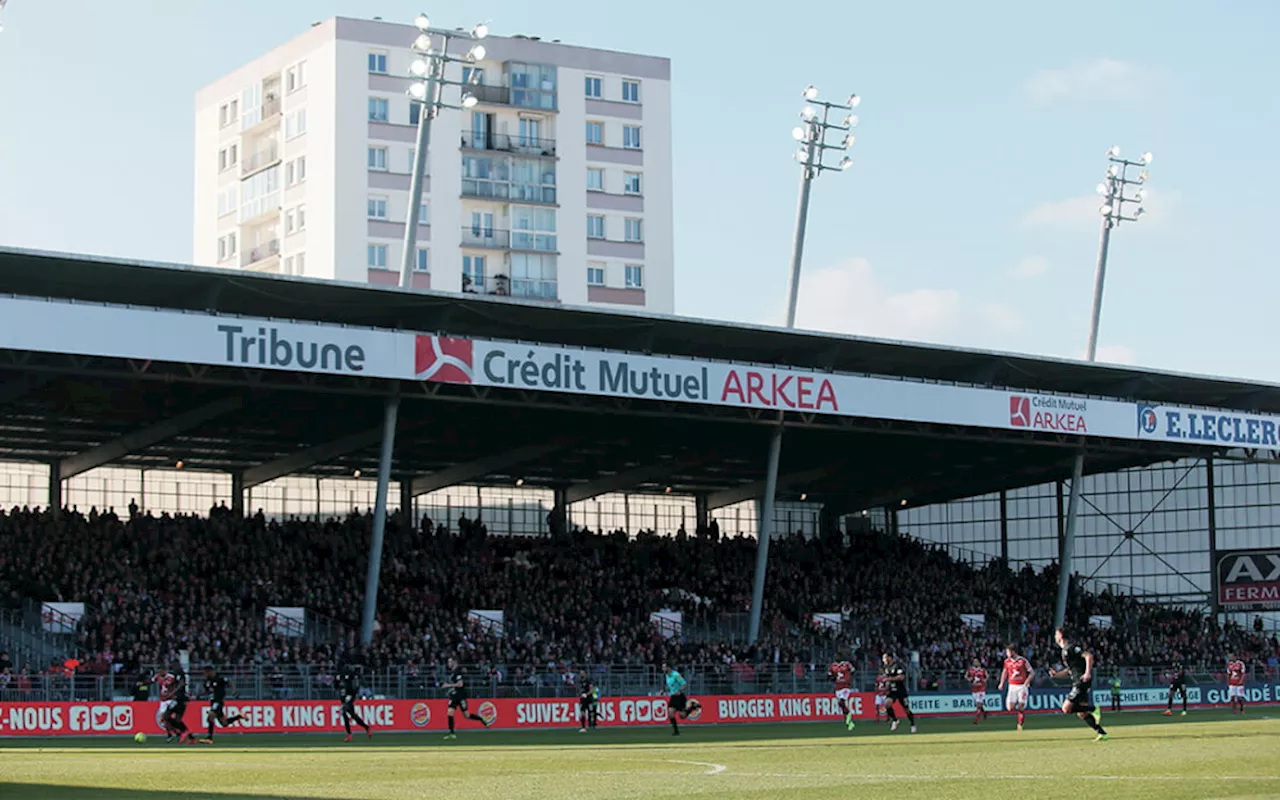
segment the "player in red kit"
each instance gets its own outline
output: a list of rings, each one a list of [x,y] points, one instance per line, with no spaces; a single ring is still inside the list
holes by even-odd
[[[1029,698],[1029,691],[1032,679],[1035,673],[1028,660],[1019,654],[1016,646],[1011,643],[1005,647],[1006,657],[998,687],[1002,691],[1007,683],[1006,710],[1017,713],[1017,730],[1022,731],[1025,720],[1025,713]]]
[[[965,677],[970,686],[975,709],[975,716],[974,725],[978,724],[980,720],[987,718],[988,713],[985,708],[986,685],[988,678],[987,670],[982,666],[980,659],[975,658],[971,667],[965,672]]]
[[[1237,713],[1243,715],[1245,711],[1245,685],[1246,667],[1243,661],[1233,656],[1229,656],[1227,669],[1228,675],[1228,696],[1233,714]]]
[[[853,665],[847,660],[841,660],[830,664],[827,675],[833,680],[835,687],[835,694],[840,710],[845,714],[845,722],[849,731],[855,728],[850,700],[852,693],[852,685]]]
[[[886,709],[888,689],[888,683],[883,675],[877,675],[875,686],[875,702],[876,720],[880,721],[887,718],[886,713]]]
[[[168,712],[173,705],[178,682],[177,677],[169,672],[166,668],[160,667],[150,681],[157,685],[160,702],[157,717],[160,721],[161,726],[165,729],[168,742],[172,742],[177,732],[169,727],[167,721],[169,717]]]

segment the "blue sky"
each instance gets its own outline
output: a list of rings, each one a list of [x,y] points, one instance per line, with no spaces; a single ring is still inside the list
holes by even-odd
[[[673,60],[677,313],[764,324],[782,321],[798,180],[790,134],[809,82],[833,99],[854,91],[864,97],[852,171],[823,176],[815,186],[798,323],[800,327],[1070,357],[1083,355],[1099,224],[1093,187],[1104,172],[1106,147],[1154,151],[1149,216],[1113,236],[1099,358],[1169,369],[1280,381],[1280,367],[1267,354],[1275,338],[1271,298],[1280,294],[1280,272],[1270,238],[1280,211],[1276,132],[1280,130],[1280,99],[1270,84],[1280,72],[1280,3],[1252,0],[1215,5],[1179,0],[1056,4],[912,2],[830,5],[830,13],[799,15],[794,4],[655,1],[611,12],[598,2],[451,1],[440,8],[396,0],[219,0],[10,0],[0,19],[0,244],[182,262],[191,256],[192,106],[197,88],[302,31],[313,21],[336,15],[405,19],[424,9],[441,25],[465,25],[488,18],[496,34],[527,33],[574,43],[667,56]]]

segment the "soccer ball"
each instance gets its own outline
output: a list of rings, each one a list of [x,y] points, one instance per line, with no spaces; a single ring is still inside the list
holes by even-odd
[[[140,732],[134,735],[134,741],[141,744],[146,742],[147,738],[146,734]]]

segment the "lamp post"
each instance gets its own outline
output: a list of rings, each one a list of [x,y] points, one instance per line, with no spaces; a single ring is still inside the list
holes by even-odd
[[[1152,152],[1144,152],[1137,161],[1122,158],[1119,146],[1113,146],[1106,151],[1109,162],[1104,179],[1096,188],[1103,201],[1098,210],[1102,218],[1100,242],[1095,277],[1086,360],[1090,362],[1095,361],[1105,278],[1111,231],[1124,222],[1135,222],[1146,212],[1142,205],[1147,197],[1146,183],[1149,178],[1147,167],[1153,160]],[[1055,627],[1061,627],[1064,623],[1070,584],[1071,568],[1079,511],[1084,460],[1083,445],[1074,460],[1067,517],[1060,556],[1060,578],[1055,614]],[[1134,209],[1131,216],[1126,216],[1126,204]],[[1129,173],[1130,169],[1138,170],[1132,178]]]
[[[484,23],[476,24],[469,33],[461,34],[457,31],[433,28],[426,14],[419,14],[414,22],[420,32],[411,47],[416,57],[410,66],[410,74],[417,80],[406,90],[411,102],[419,104],[420,108],[410,187],[409,209],[407,215],[402,265],[401,286],[406,289],[412,288],[412,277],[417,257],[416,252],[417,229],[419,224],[424,170],[429,145],[432,119],[444,108],[469,109],[477,104],[478,98],[464,89],[477,81],[478,73],[474,71],[470,82],[446,80],[446,66],[451,62],[473,64],[483,60],[486,55],[485,47],[477,42],[464,57],[449,56],[448,51],[451,40],[457,38],[479,40],[488,36],[488,26]],[[448,84],[464,87],[459,106],[443,103],[443,90]]]
[[[856,140],[851,130],[858,125],[858,117],[851,111],[862,102],[858,95],[852,94],[843,103],[819,100],[817,87],[809,85],[802,94],[806,104],[800,114],[803,124],[792,131],[793,136],[801,145],[795,156],[802,166],[802,177],[793,245],[786,325],[788,329],[794,327],[812,181],[826,171],[845,171],[853,165],[847,153]],[[784,415],[779,411],[777,424],[772,433],[768,455],[763,503],[761,509],[748,638],[749,644],[754,644],[759,636],[769,544],[772,535],[774,508],[782,440]],[[843,154],[836,165],[826,163],[827,154]],[[831,118],[844,112],[838,123]],[[833,133],[838,137],[834,142],[828,139]]]

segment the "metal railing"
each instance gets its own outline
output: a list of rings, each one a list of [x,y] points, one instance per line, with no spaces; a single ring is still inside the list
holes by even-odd
[[[478,280],[464,273],[462,277],[462,292],[467,293],[514,297],[552,301],[558,300],[558,282],[554,280],[513,278],[503,275],[482,278]]]
[[[249,249],[242,252],[241,266],[249,266],[280,254],[280,241],[277,239],[273,239],[263,244]]]
[[[556,141],[551,139],[485,131],[463,131],[461,135],[461,146],[467,149],[506,152],[518,154],[552,157],[556,155]]]
[[[268,147],[244,156],[242,160],[242,177],[266,168],[280,161],[281,159],[279,146],[273,143]]]
[[[510,245],[510,232],[506,230],[471,226],[462,226],[461,242],[463,246],[500,249],[508,249]]]
[[[607,696],[644,696],[663,692],[663,677],[660,667],[649,665],[604,664],[548,668],[544,665],[465,666],[463,672],[473,696],[495,698],[550,698],[575,696],[583,678],[590,678]],[[689,684],[691,694],[781,694],[830,692],[832,685],[825,663],[780,664],[739,662],[678,665]],[[137,673],[108,670],[106,674],[50,675],[12,675],[0,678],[0,701],[17,702],[60,701],[101,701],[127,698],[156,699],[152,690],[143,698],[136,691],[156,669],[148,665]],[[217,665],[218,672],[234,684],[236,698],[250,700],[323,700],[336,698],[334,665]],[[389,698],[441,698],[448,692],[440,686],[450,678],[443,665],[421,668],[406,665],[361,670],[364,695]],[[1093,688],[1106,689],[1112,677],[1120,677],[1123,687],[1158,687],[1169,683],[1169,667],[1099,668]],[[967,693],[971,687],[961,671],[926,671],[909,664],[910,692]],[[1189,672],[1190,686],[1223,687],[1226,682],[1225,669],[1200,669]],[[864,667],[855,671],[852,684],[857,691],[875,691],[877,670]],[[1276,669],[1255,663],[1246,678],[1252,684],[1277,681]],[[1039,669],[1034,684],[1038,688],[1066,687],[1068,681],[1050,679]],[[998,670],[989,669],[988,692],[997,691]],[[201,665],[191,664],[192,686],[198,688]]]
[[[478,84],[465,87],[464,91],[472,95],[480,102],[506,105],[510,104],[510,88],[502,86]]]
[[[556,189],[555,185],[517,183],[501,180],[464,178],[462,182],[461,191],[462,196],[486,199],[509,200],[519,202],[549,204],[556,204]]]

